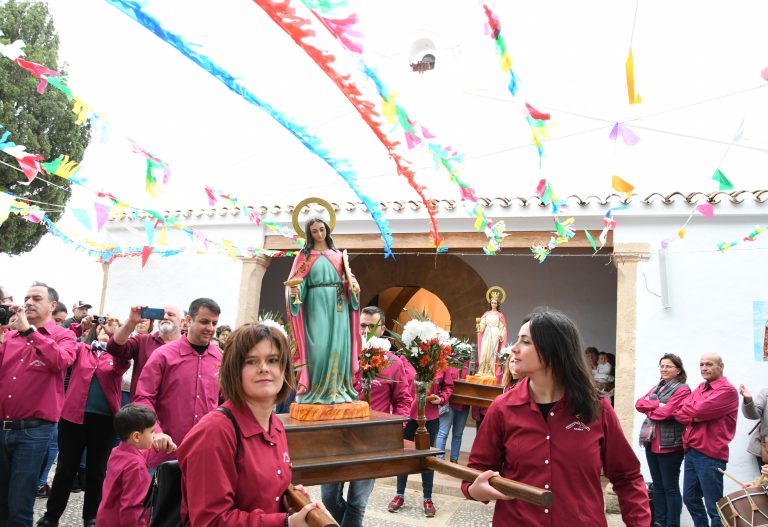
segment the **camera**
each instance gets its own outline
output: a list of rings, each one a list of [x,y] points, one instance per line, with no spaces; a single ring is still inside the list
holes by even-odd
[[[95,315],[94,314],[93,319],[94,324],[98,325],[102,325],[102,326],[107,324],[107,317],[99,315]]]
[[[13,314],[8,306],[0,305],[0,325],[6,325],[9,323],[10,319]]]

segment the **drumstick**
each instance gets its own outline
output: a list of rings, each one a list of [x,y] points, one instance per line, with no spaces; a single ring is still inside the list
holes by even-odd
[[[740,481],[733,476],[727,472],[719,468],[717,468],[718,471],[732,480],[738,484],[743,488],[747,488],[749,486],[748,485]]]

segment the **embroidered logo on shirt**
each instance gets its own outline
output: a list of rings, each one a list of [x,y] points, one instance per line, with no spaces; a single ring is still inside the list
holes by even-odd
[[[29,364],[29,368],[34,368],[39,367],[46,368],[46,364],[42,361],[38,359],[36,359],[30,363]]]
[[[564,427],[569,430],[582,431],[592,431],[590,430],[592,429],[582,422],[578,420],[577,420]]]

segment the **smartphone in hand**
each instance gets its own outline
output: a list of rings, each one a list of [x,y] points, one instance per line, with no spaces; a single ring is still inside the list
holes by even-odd
[[[164,319],[165,314],[165,310],[162,308],[153,308],[145,307],[141,309],[140,315],[142,319],[149,319],[160,320]]]

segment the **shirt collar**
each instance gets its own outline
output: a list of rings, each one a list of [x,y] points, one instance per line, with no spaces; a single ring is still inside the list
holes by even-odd
[[[58,327],[58,326],[55,321],[56,320],[51,319],[45,324],[39,328],[37,329],[44,329],[46,334],[50,335],[54,333]]]
[[[506,405],[517,406],[528,405],[533,411],[540,412],[536,402],[531,397],[528,387],[529,379],[524,377],[502,395],[505,399]],[[567,394],[564,394],[562,398],[555,402],[552,410],[560,409],[563,405],[567,404],[568,399]]]
[[[725,376],[721,376],[720,378],[714,381],[702,383],[703,387],[702,388],[703,390],[707,390],[707,384],[709,387],[709,389],[716,389],[723,385],[723,384],[728,382],[726,377]]]
[[[231,411],[239,427],[243,437],[249,437],[261,434],[266,441],[276,442],[279,435],[285,435],[284,427],[280,419],[273,413],[270,415],[270,430],[266,432],[256,420],[246,404],[236,406],[227,401],[222,405]]]
[[[181,345],[179,351],[181,356],[192,354],[192,353],[197,354],[197,352],[192,346],[185,335],[179,339],[181,341]],[[214,343],[210,341],[207,347],[203,354],[207,354],[217,358],[220,356],[216,353],[217,347]]]

